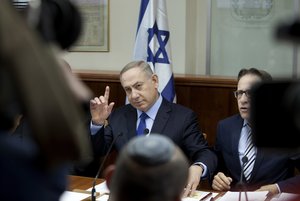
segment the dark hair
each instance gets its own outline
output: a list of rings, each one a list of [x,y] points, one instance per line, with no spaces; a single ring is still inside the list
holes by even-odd
[[[272,76],[267,72],[263,70],[259,70],[255,68],[246,69],[244,68],[240,70],[238,74],[237,80],[239,81],[243,76],[251,74],[249,75],[255,75],[261,78],[262,81],[270,81],[272,80]]]
[[[138,201],[142,200],[147,201],[173,201],[175,198],[180,197],[180,193],[182,192],[187,181],[189,164],[187,159],[184,154],[174,142],[167,137],[159,134],[152,133],[148,136],[141,136],[133,138],[130,141],[121,152],[117,160],[115,170],[110,185],[110,192],[111,200],[120,201],[118,200],[133,201]]]

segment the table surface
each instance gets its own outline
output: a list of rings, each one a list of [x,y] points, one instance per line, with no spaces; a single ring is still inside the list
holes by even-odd
[[[95,179],[90,177],[86,177],[70,175],[68,177],[69,186],[68,184],[68,190],[73,191],[75,189],[85,190],[91,188],[93,184],[94,180]],[[96,179],[96,185],[101,183],[104,182],[104,179]]]
[[[69,181],[68,190],[73,191],[71,190],[78,189],[85,190],[91,188],[94,181],[94,178],[90,177],[77,176],[73,175],[69,175],[68,178]],[[212,191],[211,187],[210,186],[207,181],[202,181],[204,182],[201,182],[198,188],[199,189],[206,191]],[[96,185],[101,183],[105,181],[104,179],[97,179],[96,181]]]
[[[90,191],[85,191],[93,186],[94,178],[89,177],[77,176],[73,175],[69,175],[68,178],[69,185],[68,186],[68,190],[71,191],[75,191],[83,193],[90,193]],[[105,181],[104,179],[96,179],[96,185],[101,183]],[[85,199],[87,200],[91,199],[89,198],[90,199]],[[210,192],[212,191],[207,191]]]

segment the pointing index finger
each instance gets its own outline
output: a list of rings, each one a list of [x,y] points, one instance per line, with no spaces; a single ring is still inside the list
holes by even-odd
[[[106,86],[104,96],[105,100],[108,100],[109,98],[110,90],[109,86]]]

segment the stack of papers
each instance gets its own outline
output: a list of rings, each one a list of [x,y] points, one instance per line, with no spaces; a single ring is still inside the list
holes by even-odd
[[[267,197],[268,191],[252,192],[241,192],[242,193],[236,192],[232,192],[228,191],[230,192],[225,192],[227,193],[218,200],[221,201],[238,201],[239,199],[239,195],[241,195],[241,200],[244,201],[248,200],[249,201],[264,201]],[[249,199],[246,199],[246,193],[247,193],[247,198]]]
[[[196,191],[194,195],[195,196],[190,197],[182,198],[182,201],[198,201],[202,199],[210,193],[211,192],[203,191]],[[207,201],[210,201],[211,197],[213,197],[217,196],[218,193],[212,193],[212,195],[206,198],[208,199],[204,199]]]
[[[282,193],[277,195],[271,196],[273,197],[267,198],[268,191],[261,191],[259,192],[246,192],[247,194],[247,198],[249,199],[246,199],[245,192],[242,192],[241,195],[241,200],[244,201],[248,200],[249,201],[286,201],[291,200],[297,198],[297,196],[300,196],[300,195],[286,193]],[[229,191],[217,201],[234,201],[234,200],[238,201],[239,199],[239,192],[231,192]]]
[[[264,200],[273,201],[285,201],[293,199],[295,199],[298,195],[300,199],[300,195],[286,193],[282,193],[274,196],[270,199],[267,199],[267,196],[268,192],[266,191],[263,191],[259,192],[246,192],[247,194],[248,201],[266,201]],[[69,191],[64,192],[60,198],[60,201],[80,201],[85,199],[92,195],[90,193],[92,189],[93,188],[88,188],[90,189],[86,189],[87,193],[81,193],[77,192]],[[109,197],[109,190],[107,187],[106,182],[104,182],[100,184],[95,186],[96,192],[100,193],[101,196],[96,199],[98,201],[107,201]],[[213,200],[215,201],[238,201],[239,199],[239,192],[235,192],[227,191],[223,196],[216,199]],[[194,195],[195,196],[183,198],[182,201],[199,201],[202,199],[211,192],[205,191],[196,191]],[[212,194],[208,196],[205,200],[206,201],[210,201],[211,198],[217,198],[215,197],[219,194],[218,193],[212,192]],[[245,192],[241,192],[241,199],[242,201],[246,201],[246,199]]]
[[[65,191],[61,196],[59,200],[60,201],[80,201],[85,199],[91,196],[91,192],[92,188],[90,188],[86,190],[86,193],[77,192],[71,191]],[[100,193],[101,196],[96,199],[98,201],[107,201],[109,196],[109,190],[107,187],[106,182],[104,182],[100,184],[95,186],[96,192]]]
[[[84,199],[90,196],[89,194],[81,193],[70,191],[65,191],[61,196],[59,200],[60,201],[79,201]]]

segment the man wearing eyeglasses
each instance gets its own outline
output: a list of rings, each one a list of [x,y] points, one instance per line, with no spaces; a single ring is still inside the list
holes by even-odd
[[[219,159],[219,165],[218,172],[214,177],[212,185],[213,189],[218,191],[237,190],[266,190],[273,194],[281,192],[280,191],[283,180],[287,179],[293,176],[294,170],[294,161],[292,159],[292,154],[277,152],[267,152],[259,148],[255,147],[252,141],[252,137],[251,124],[249,116],[250,115],[251,87],[256,83],[273,80],[272,78],[267,72],[255,69],[254,67],[249,69],[243,69],[239,72],[237,89],[234,93],[238,104],[239,114],[232,116],[220,121],[218,124],[216,141],[214,149]],[[269,127],[273,125],[265,125]]]

